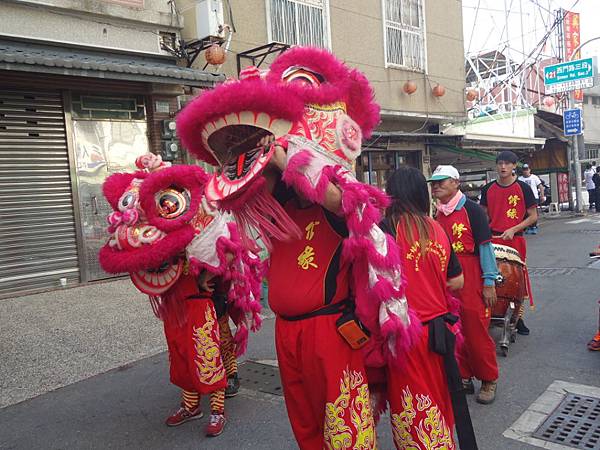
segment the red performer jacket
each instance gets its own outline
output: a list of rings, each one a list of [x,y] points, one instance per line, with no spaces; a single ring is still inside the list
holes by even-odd
[[[344,221],[317,204],[301,209],[295,197],[285,202],[284,209],[299,227],[303,234],[301,239],[289,242],[274,241],[268,277],[269,291],[269,306],[277,314],[287,316],[297,316],[312,312],[326,305],[333,304],[347,299],[350,294],[349,281],[350,265],[343,262],[341,257],[343,240],[348,234]]]

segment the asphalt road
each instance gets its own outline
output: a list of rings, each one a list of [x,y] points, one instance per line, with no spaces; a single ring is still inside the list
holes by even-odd
[[[163,420],[179,403],[179,390],[168,384],[168,356],[163,352],[106,371],[98,367],[98,374],[39,395],[44,377],[28,378],[24,358],[7,360],[15,367],[3,367],[0,377],[20,376],[35,396],[0,409],[0,449],[193,449],[295,449],[282,397],[259,392],[245,386],[237,397],[228,401],[226,405],[229,422],[223,435],[217,438],[205,438],[202,432],[206,419],[171,428],[164,426]],[[572,224],[573,218],[542,221],[539,235],[529,237],[529,262],[536,301],[536,310],[527,314],[526,321],[532,332],[530,336],[521,337],[511,346],[508,358],[499,357],[501,369],[497,400],[493,405],[483,406],[469,401],[480,450],[536,448],[523,443],[504,438],[502,434],[554,380],[559,380],[600,387],[600,354],[590,353],[584,346],[598,327],[598,307],[600,268],[591,267],[587,254],[600,240],[600,215],[594,219]],[[254,360],[274,360],[273,319],[267,319],[262,331],[251,342],[247,357]],[[381,449],[392,449],[388,424],[384,417],[378,429]],[[15,398],[15,380],[0,379],[3,392],[0,396]],[[68,367],[84,366],[79,371],[87,377],[86,367],[95,354],[83,358],[75,357]],[[38,364],[53,365],[50,359],[40,359]],[[14,334],[13,338],[26,343],[26,339]],[[37,357],[26,364],[36,365]],[[12,333],[19,333],[19,327],[14,326]],[[101,350],[110,352],[104,344]]]

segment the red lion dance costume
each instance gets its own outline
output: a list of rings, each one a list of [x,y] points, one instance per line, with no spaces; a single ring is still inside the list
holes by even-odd
[[[409,311],[402,289],[400,261],[397,246],[377,225],[389,199],[380,190],[357,181],[352,172],[352,165],[361,152],[362,137],[370,134],[379,121],[379,107],[373,100],[373,92],[366,79],[360,72],[349,68],[328,52],[320,49],[295,47],[275,59],[267,73],[260,73],[255,67],[243,70],[240,81],[229,81],[203,94],[178,115],[178,131],[186,148],[208,163],[219,166],[219,170],[207,184],[206,197],[218,203],[220,208],[232,212],[241,228],[242,235],[250,236],[249,228],[257,229],[264,242],[273,249],[272,241],[296,243],[304,236],[297,224],[271,195],[261,174],[273,156],[275,145],[261,145],[274,140],[287,151],[287,164],[282,173],[282,181],[303,198],[317,205],[324,205],[326,193],[332,183],[342,195],[342,218],[349,234],[344,238],[341,265],[351,266],[350,289],[357,316],[371,333],[370,341],[363,349],[363,358],[369,365],[378,367],[401,360],[403,354],[415,341],[421,323]],[[293,415],[286,394],[288,413],[301,448],[375,448],[372,428],[351,431],[349,416],[356,413],[359,400],[347,392],[362,375],[355,371],[356,379],[347,376],[336,383],[347,387],[344,408],[336,402],[328,403],[324,437],[318,445],[302,441]],[[317,267],[313,254],[304,252],[297,260],[302,269]],[[315,376],[313,390],[319,392],[324,381]],[[285,392],[286,378],[280,357],[280,366]],[[313,239],[312,229],[306,228],[307,240]],[[337,350],[333,348],[329,352],[333,361]],[[362,411],[371,414],[369,405],[365,405]],[[318,346],[327,347],[327,342],[320,341]],[[268,293],[272,304],[272,288]],[[290,282],[289,289],[296,287]]]
[[[163,320],[169,352],[171,381],[183,390],[182,408],[167,420],[167,424],[173,426],[202,416],[199,404],[200,394],[211,394],[211,418],[207,431],[208,436],[219,434],[224,425],[224,394],[227,381],[226,372],[221,353],[222,345],[219,327],[210,292],[199,285],[198,274],[205,280],[215,275],[229,284],[229,314],[238,328],[233,341],[238,355],[245,351],[248,337],[248,329],[257,330],[260,325],[260,305],[258,301],[262,274],[259,259],[243,246],[234,223],[228,223],[228,216],[210,207],[204,196],[204,190],[209,177],[199,166],[170,166],[155,155],[149,154],[138,158],[136,164],[141,171],[129,174],[114,174],[105,181],[103,188],[105,196],[115,211],[108,217],[110,240],[100,251],[99,258],[102,268],[111,273],[129,273],[134,284],[141,292],[149,295],[155,314]],[[221,334],[230,336],[228,324],[225,320],[226,329]]]

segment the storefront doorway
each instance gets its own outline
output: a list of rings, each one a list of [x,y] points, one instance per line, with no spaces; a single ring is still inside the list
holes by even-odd
[[[149,151],[147,127],[143,97],[98,97],[82,95],[75,95],[72,102],[73,120],[73,138],[76,162],[77,186],[81,228],[83,241],[81,250],[83,254],[82,281],[92,281],[114,276],[103,272],[98,261],[98,252],[107,241],[106,218],[112,211],[102,192],[102,184],[109,175],[120,172],[131,172],[135,170],[135,161],[137,157]]]
[[[390,174],[398,168],[404,165],[421,169],[421,151],[400,151],[386,150],[384,151],[364,151],[358,159],[356,165],[356,174],[359,181],[378,187],[384,191],[387,179]]]

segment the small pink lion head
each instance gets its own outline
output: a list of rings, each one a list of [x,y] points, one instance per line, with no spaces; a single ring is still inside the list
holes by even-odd
[[[110,238],[99,254],[99,260],[103,269],[110,273],[130,273],[134,283],[141,291],[151,295],[157,295],[169,289],[181,275],[185,261],[185,248],[214,218],[202,202],[204,189],[208,176],[199,166],[182,166],[170,167],[152,155],[139,157],[136,165],[143,170],[130,174],[114,174],[107,178],[103,186],[104,194],[114,210],[107,219]]]

